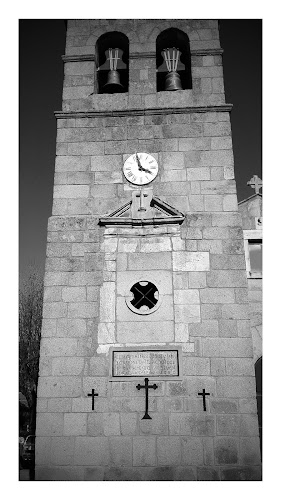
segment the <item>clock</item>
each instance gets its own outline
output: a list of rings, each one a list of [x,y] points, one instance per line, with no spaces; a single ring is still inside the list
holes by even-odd
[[[129,182],[133,184],[140,185],[145,185],[153,181],[157,175],[158,171],[158,164],[154,157],[147,153],[140,152],[142,153],[136,153],[130,156],[125,162],[123,168],[124,175]]]

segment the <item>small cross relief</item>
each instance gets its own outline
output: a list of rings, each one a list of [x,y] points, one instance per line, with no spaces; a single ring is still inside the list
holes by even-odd
[[[259,192],[262,187],[262,180],[256,175],[255,175],[247,182],[247,186],[248,185],[254,189],[256,194],[260,194]]]
[[[144,218],[151,218],[152,216],[152,209],[151,205],[152,195],[152,189],[141,189],[138,191],[133,191],[132,194],[132,204],[131,208],[132,212],[132,217],[141,219]]]

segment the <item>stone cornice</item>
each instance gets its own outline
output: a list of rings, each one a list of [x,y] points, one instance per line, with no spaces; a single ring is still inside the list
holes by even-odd
[[[65,63],[69,62],[95,61],[95,54],[80,54],[82,55],[76,54],[78,55],[62,55],[62,59]],[[191,56],[215,55],[220,55],[223,53],[223,49],[219,48],[207,49],[195,49],[191,50]],[[129,56],[130,59],[139,59],[156,58],[156,52],[154,51],[152,52],[131,52]]]
[[[191,50],[191,56],[216,55],[222,55],[224,51],[220,48],[213,48],[209,49],[205,48],[207,49],[195,49]]]
[[[222,112],[231,112],[233,105],[231,104],[222,104],[224,105],[202,106],[193,106],[161,108],[138,109],[130,108],[132,109],[114,110],[100,110],[78,111],[54,111],[56,119],[79,118],[91,118],[96,117],[119,116],[131,116],[152,115],[156,114],[160,115],[169,114],[185,114],[189,113]]]
[[[61,55],[63,62],[74,62],[91,61],[95,61],[95,55],[93,54],[85,54],[81,55]]]

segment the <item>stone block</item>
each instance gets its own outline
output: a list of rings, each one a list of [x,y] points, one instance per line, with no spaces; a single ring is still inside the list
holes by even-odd
[[[104,425],[104,435],[107,436],[116,436],[120,435],[120,415],[117,413],[105,413],[104,415],[103,413]]]
[[[107,282],[102,285],[100,292],[100,322],[115,322],[115,283]]]
[[[133,437],[133,465],[138,467],[149,466],[155,466],[157,462],[156,455],[156,438],[152,436],[148,437],[144,436],[139,437]]]
[[[92,466],[103,465],[108,465],[110,456],[108,438],[104,437],[82,437],[78,436],[75,440],[75,446],[74,453],[73,457],[75,465],[88,465]]]
[[[71,410],[71,398],[49,398],[47,402],[47,403],[48,409],[47,407],[48,412],[70,412]]]
[[[227,227],[223,228],[214,227],[210,227],[208,228],[204,228],[203,231],[203,239],[209,239],[214,240],[212,239],[223,240],[228,240],[229,236],[229,231]]]
[[[205,437],[207,438],[203,438],[203,448],[204,464],[207,465],[213,465],[214,463],[214,453],[213,438]]]
[[[199,298],[199,294],[198,290],[175,290],[174,293],[174,303],[177,304],[198,304],[200,303]]]
[[[189,327],[189,332],[191,337],[218,337],[218,321],[216,320],[203,320],[199,323],[195,324],[190,324]]]
[[[219,468],[203,467],[197,469],[197,480],[200,481],[220,481],[220,472]]]
[[[169,342],[173,341],[174,337],[174,325],[173,321],[163,321],[153,322],[145,321],[133,322],[126,321],[128,322],[121,322],[117,323],[117,340],[119,343],[136,342],[149,342],[147,343],[156,342]]]
[[[239,435],[240,423],[240,415],[235,414],[231,415],[227,414],[229,415],[217,415],[217,435],[226,436]]]
[[[211,375],[214,376],[221,376],[226,374],[225,361],[225,359],[221,358],[213,358],[209,361],[211,361]]]
[[[41,356],[57,357],[64,356],[75,356],[77,353],[77,339],[67,338],[68,339],[60,338],[45,338],[41,340],[41,348],[40,352]]]
[[[86,300],[86,291],[85,287],[66,287],[62,288],[62,300],[65,302],[82,302]]]
[[[59,302],[51,302],[47,303],[44,303],[43,310],[43,318],[46,319],[57,318],[61,318],[66,317],[67,313],[67,305],[63,303]]]
[[[184,356],[182,366],[183,364],[183,375],[210,375],[210,360],[208,359],[196,357],[185,357]]]
[[[37,415],[36,432],[36,436],[62,436],[63,432],[63,415],[59,413],[49,413],[41,414],[41,413]]]
[[[196,323],[200,322],[200,305],[196,305],[192,304],[193,305],[175,305],[175,319],[176,323]]]
[[[238,336],[237,325],[237,321],[235,320],[219,320],[219,336],[222,337],[236,337]]]
[[[238,464],[238,440],[234,438],[228,437],[218,437],[214,438],[215,458],[215,464],[219,465],[228,464]]]
[[[82,302],[78,302],[80,303],[69,303],[68,306],[68,317],[71,318],[82,318],[86,319],[89,318],[97,317],[98,313],[98,308],[96,303]]]
[[[238,210],[237,194],[228,194],[223,197],[223,211],[227,211],[234,212]]]
[[[236,376],[253,376],[255,375],[254,370],[254,364],[253,359],[249,358],[250,359],[246,358],[237,359],[233,358],[234,359],[226,359],[226,373],[227,375]]]
[[[202,320],[207,319],[217,319],[221,318],[222,314],[222,306],[218,304],[212,305],[214,304],[201,304],[201,312]]]
[[[123,436],[121,437],[112,437],[112,436],[108,438],[109,446],[110,464],[114,466],[132,466],[132,438]]]
[[[65,375],[79,375],[81,374],[84,367],[84,358],[80,357],[57,357],[52,360],[52,373],[50,373],[54,376]]]
[[[181,461],[181,441],[180,437],[176,436],[163,436],[161,437],[157,437],[157,451],[158,465],[180,465]]]
[[[115,342],[115,323],[100,323],[98,326],[98,343],[105,344],[110,343],[110,344]]]
[[[38,383],[38,395],[42,397],[54,397],[52,398],[61,397],[77,397],[81,395],[82,387],[81,378],[77,376],[59,377],[44,377],[40,376]]]
[[[203,446],[202,439],[198,438],[190,437],[183,437],[181,441],[182,441],[182,465],[203,465],[204,462],[203,457]]]
[[[36,438],[36,448],[35,452],[36,458],[36,464],[37,466],[42,465],[47,465],[51,463],[51,437],[41,437],[37,435]]]
[[[194,167],[188,167],[186,171],[186,177],[187,181],[196,181],[209,180],[211,175],[210,172],[210,168],[208,167],[198,167],[192,168]]]
[[[204,207],[206,211],[211,212],[218,212],[222,211],[223,207],[223,197],[220,195],[208,195],[204,196]]]
[[[175,342],[188,342],[189,340],[189,336],[188,325],[184,323],[179,323],[175,324]]]
[[[211,255],[210,258],[211,269],[216,269],[221,270],[228,269],[232,270],[239,269],[245,269],[245,259],[244,255],[228,255],[222,254],[224,255]]]
[[[207,278],[207,285],[210,287],[246,287],[247,282],[245,270],[213,270],[208,273]]]
[[[162,253],[157,253],[141,254],[143,253],[129,254],[128,257],[128,270],[150,270],[156,269],[154,270],[163,269],[171,269],[172,264],[171,259],[171,252],[160,252]]]
[[[89,186],[87,185],[55,185],[54,187],[54,191],[53,195],[54,199],[59,198],[59,199],[66,198],[87,198],[89,195]]]
[[[205,288],[206,286],[206,273],[202,272],[189,272],[188,277],[188,282],[189,288],[197,288],[195,289]]]
[[[90,158],[86,156],[75,157],[73,156],[57,156],[56,158],[55,169],[56,172],[85,172],[89,169],[90,163]]]
[[[256,397],[252,397],[254,398],[240,399],[239,402],[239,411],[242,413],[254,413],[256,416],[257,412],[257,406]]]
[[[190,252],[173,252],[173,271],[209,271],[209,254],[206,252],[198,252],[194,253]]]
[[[225,288],[207,288],[200,290],[200,295],[201,303],[219,303],[223,304],[228,303],[234,303],[235,301],[234,291],[233,289]],[[209,278],[207,274],[207,282]]]
[[[168,435],[169,431],[168,430],[168,415],[164,413],[153,413],[153,417],[152,420],[143,420],[141,419],[139,423],[140,433],[142,435]]]
[[[241,464],[246,465],[259,465],[260,463],[260,445],[259,438],[257,437],[249,437],[247,438],[240,438],[240,446],[239,455]]]
[[[205,338],[202,340],[203,344],[203,356],[210,357],[238,357],[247,358],[252,356],[252,344],[249,339],[235,338],[221,338],[217,339]]]
[[[61,318],[57,320],[57,332],[56,336],[59,337],[85,337],[87,333],[86,330],[86,321],[83,319],[73,319]]]
[[[226,304],[222,305],[222,319],[227,319],[248,320],[249,316],[249,308],[248,304]],[[238,326],[238,336],[239,334],[239,324]]]
[[[229,377],[217,377],[217,396],[224,398],[240,398],[253,397],[256,391],[255,382],[255,377],[233,377],[227,376]]]
[[[37,466],[36,469],[36,473],[35,480],[40,481],[83,481],[84,477],[83,476],[83,470],[79,467],[71,467],[61,466],[57,467],[55,466],[51,467],[43,466]]]
[[[67,151],[69,155],[74,156],[89,156],[100,155],[104,154],[105,144],[104,142],[80,142],[78,143],[68,143],[68,146]]]
[[[103,413],[90,413],[89,415],[88,413],[87,426],[87,435],[90,436],[103,436],[104,434],[104,417]],[[95,403],[95,408],[96,406],[96,401]],[[90,406],[91,409],[91,405],[87,405]]]
[[[134,436],[139,433],[137,432],[138,422],[137,413],[120,413],[121,432],[121,436],[122,435]]]
[[[66,436],[81,436],[86,435],[87,425],[87,414],[85,413],[68,413],[64,414],[64,419],[63,434]]]
[[[45,285],[44,292],[44,302],[59,302],[61,301],[62,291],[62,287],[55,286],[51,287],[46,287]]]
[[[210,407],[211,413],[224,414],[238,413],[238,404],[236,400],[235,399],[225,399],[221,398],[215,399],[211,398],[213,399],[210,402]],[[231,394],[230,398],[233,396]]]
[[[247,414],[243,414],[245,415],[241,415],[240,426],[240,436],[258,436],[259,434],[258,421],[257,415]]]
[[[224,481],[257,481],[261,480],[261,472],[260,467],[231,467],[227,468],[221,468],[221,480]]]

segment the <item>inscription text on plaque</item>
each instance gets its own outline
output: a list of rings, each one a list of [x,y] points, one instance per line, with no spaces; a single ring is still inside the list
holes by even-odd
[[[157,377],[164,378],[168,377],[171,378],[180,376],[180,353],[178,348],[174,349],[142,349],[136,350],[122,349],[116,349],[112,348],[111,357],[111,373],[112,379],[116,378]]]

